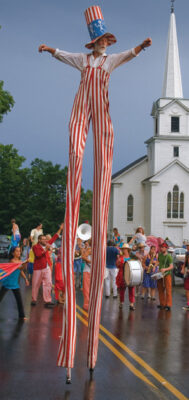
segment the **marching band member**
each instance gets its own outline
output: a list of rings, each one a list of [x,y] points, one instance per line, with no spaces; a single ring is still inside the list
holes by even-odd
[[[121,246],[122,255],[120,255],[116,264],[117,264],[117,268],[119,269],[116,279],[116,284],[117,284],[120,297],[120,301],[119,308],[122,308],[124,303],[125,291],[127,286],[124,277],[124,268],[125,262],[131,259],[130,257],[130,253],[131,249],[128,244],[123,244],[122,248]],[[128,289],[130,305],[130,310],[134,311],[135,309],[134,303],[135,301],[135,287],[133,287],[129,286]]]
[[[171,271],[173,268],[173,263],[171,255],[167,252],[167,248],[168,248],[167,244],[165,242],[161,244],[161,250],[158,257],[159,267],[159,271],[163,273],[163,278],[159,279],[158,278],[157,284],[160,303],[159,307],[157,308],[164,309],[167,311],[171,311],[172,301],[172,280]]]
[[[157,287],[157,283],[156,280],[151,278],[152,274],[157,272],[157,267],[158,263],[156,251],[156,247],[151,245],[149,254],[144,258],[142,263],[144,270],[142,288],[141,298],[144,299],[146,292],[148,292],[148,298],[154,300],[155,300],[155,291]]]

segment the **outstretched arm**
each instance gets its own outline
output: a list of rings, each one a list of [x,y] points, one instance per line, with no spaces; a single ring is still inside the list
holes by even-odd
[[[108,57],[110,61],[109,60],[110,63],[109,72],[111,72],[116,68],[127,62],[131,60],[136,56],[143,50],[147,47],[151,46],[152,42],[151,38],[146,38],[141,44],[130,50],[127,50],[123,52],[109,55]]]
[[[45,52],[45,51],[48,52],[54,57],[60,61],[73,67],[81,71],[83,70],[84,62],[84,60],[86,56],[82,53],[72,53],[65,51],[53,48],[50,47],[44,44],[41,44],[38,49],[40,53]]]
[[[54,55],[56,50],[53,48],[46,46],[48,45],[43,44],[41,45],[40,45],[38,49],[41,54],[44,50],[45,51],[51,53],[53,55]]]
[[[145,39],[140,45],[139,45],[135,47],[135,54],[138,55],[141,51],[142,50],[143,50],[147,47],[151,46],[152,42],[152,39],[150,38]]]

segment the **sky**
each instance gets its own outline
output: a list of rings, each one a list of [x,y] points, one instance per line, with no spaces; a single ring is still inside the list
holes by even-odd
[[[118,42],[107,49],[107,53],[117,53],[134,47],[142,42],[146,37],[151,37],[153,42],[152,46],[128,63],[118,68],[111,74],[109,87],[110,113],[114,128],[114,145],[113,174],[140,157],[146,154],[146,146],[144,142],[153,135],[153,121],[151,115],[152,106],[154,101],[161,97],[165,64],[168,29],[169,25],[171,4],[171,0],[100,0],[96,3],[86,0],[0,0],[0,23],[2,27],[0,31],[0,80],[4,80],[4,89],[10,92],[14,98],[15,105],[11,112],[4,116],[3,121],[0,125],[0,142],[5,145],[12,144],[26,158],[25,167],[29,165],[36,157],[63,166],[68,165],[68,157],[69,135],[68,127],[72,106],[80,81],[80,72],[66,65],[55,59],[48,53],[38,53],[38,46],[43,43],[49,46],[72,52],[87,52],[84,46],[90,40],[84,15],[85,9],[94,4],[100,5],[108,31],[114,34]],[[189,27],[188,23],[189,7],[189,0],[175,0],[175,10],[184,98],[189,98],[189,49],[188,45]],[[84,156],[82,185],[85,190],[92,189],[93,179],[93,146],[92,131],[90,127]]]

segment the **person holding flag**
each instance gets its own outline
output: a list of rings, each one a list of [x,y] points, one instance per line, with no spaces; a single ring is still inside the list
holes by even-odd
[[[26,285],[27,286],[29,286],[29,282],[23,270],[22,269],[27,262],[27,260],[23,262],[23,261],[20,260],[21,255],[21,251],[20,247],[15,247],[12,252],[13,256],[10,263],[4,264],[0,264],[0,279],[2,282],[2,286],[0,290],[0,303],[8,291],[8,290],[12,290],[13,293],[16,300],[18,310],[19,318],[20,319],[24,320],[26,319],[22,300],[20,289],[19,281],[20,275],[24,278]]]

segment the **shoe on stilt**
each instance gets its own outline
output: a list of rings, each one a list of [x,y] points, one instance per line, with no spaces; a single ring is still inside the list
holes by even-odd
[[[94,368],[89,368],[90,378],[90,380],[93,380],[93,376]]]

